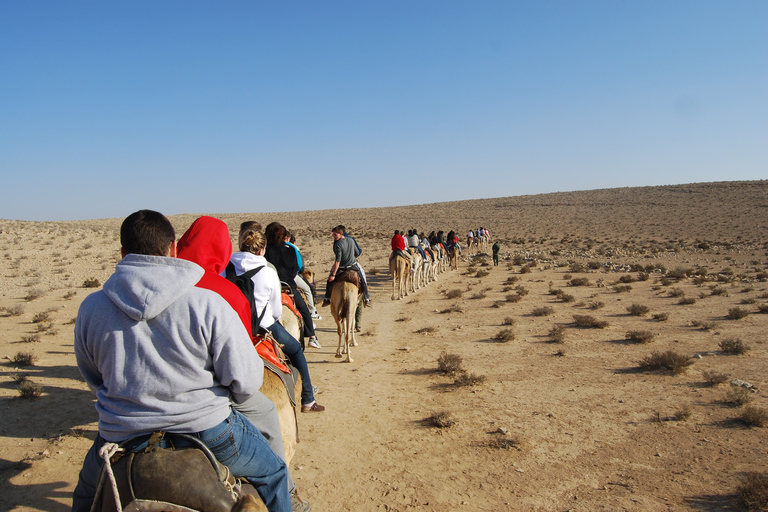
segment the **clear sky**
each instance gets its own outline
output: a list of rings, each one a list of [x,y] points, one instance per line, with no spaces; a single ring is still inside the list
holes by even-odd
[[[0,0],[0,219],[57,220],[121,217],[144,207],[168,214],[290,211],[352,207],[387,206],[616,187],[768,178],[768,1],[590,0],[469,1],[431,0],[200,1],[196,0],[126,1]]]

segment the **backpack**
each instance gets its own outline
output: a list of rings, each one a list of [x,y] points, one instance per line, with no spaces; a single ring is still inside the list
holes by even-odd
[[[226,278],[238,287],[248,300],[250,307],[251,314],[252,332],[254,336],[260,331],[260,323],[266,311],[266,305],[259,316],[255,305],[254,292],[254,284],[251,278],[258,273],[264,266],[257,267],[240,275],[236,275],[234,265],[230,261],[226,268]]]

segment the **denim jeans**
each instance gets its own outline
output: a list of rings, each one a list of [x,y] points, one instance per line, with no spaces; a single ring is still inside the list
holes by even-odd
[[[266,440],[252,424],[241,414],[233,410],[228,418],[219,424],[207,430],[193,434],[206,444],[221,463],[227,465],[235,476],[244,478],[255,487],[270,512],[291,512],[291,506],[287,478],[287,469],[284,462],[270,449]],[[98,451],[105,442],[101,436],[97,436],[85,459],[73,497],[72,512],[88,512],[94,499],[99,476],[104,461],[98,456]],[[134,451],[146,447],[146,442],[131,447]]]
[[[313,395],[312,386],[307,363],[305,356],[298,341],[291,336],[279,322],[275,322],[274,324],[267,328],[277,342],[282,345],[282,350],[289,359],[292,365],[295,366],[301,376],[302,384],[302,390],[301,399],[302,405],[306,405],[310,404],[315,400]]]

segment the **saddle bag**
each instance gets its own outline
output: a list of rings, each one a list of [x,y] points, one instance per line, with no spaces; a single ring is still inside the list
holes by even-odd
[[[267,511],[265,506],[252,486],[233,477],[226,466],[219,463],[207,447],[197,438],[183,434],[168,434],[157,432],[152,436],[146,449],[138,452],[121,451],[112,456],[110,462],[123,511],[135,512],[144,511],[198,512]],[[117,512],[116,503],[110,479],[107,475],[105,462],[92,512]],[[183,441],[184,448],[163,448],[158,445],[165,435],[173,442]]]

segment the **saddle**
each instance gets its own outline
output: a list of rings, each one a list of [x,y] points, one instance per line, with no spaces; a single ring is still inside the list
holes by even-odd
[[[115,497],[109,476],[108,467],[112,470],[122,509],[126,511],[152,511],[221,512],[266,510],[260,500],[256,501],[252,498],[259,495],[251,485],[234,477],[227,467],[218,462],[212,452],[198,438],[184,434],[170,434],[163,432],[154,432],[150,437],[145,450],[133,451],[128,446],[140,446],[147,436],[128,441],[104,464],[98,486],[93,511],[112,512],[117,510]]]
[[[364,281],[361,279],[359,271],[354,267],[344,267],[337,270],[336,276],[334,282],[349,282],[357,286],[359,294],[364,294]]]

